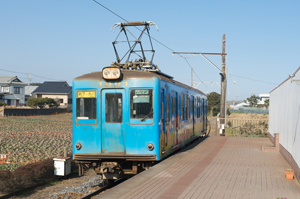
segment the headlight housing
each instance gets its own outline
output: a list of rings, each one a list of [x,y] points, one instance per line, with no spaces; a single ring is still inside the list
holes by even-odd
[[[102,72],[102,75],[104,79],[119,79],[121,75],[121,72],[119,68],[113,68],[107,67],[109,68],[104,68]]]

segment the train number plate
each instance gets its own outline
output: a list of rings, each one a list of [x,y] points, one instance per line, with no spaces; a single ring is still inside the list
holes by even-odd
[[[96,96],[96,92],[94,91],[81,91],[83,92],[78,92],[78,98],[95,98]]]
[[[135,94],[138,95],[144,95],[147,94],[145,95],[149,94],[149,90],[135,90]]]

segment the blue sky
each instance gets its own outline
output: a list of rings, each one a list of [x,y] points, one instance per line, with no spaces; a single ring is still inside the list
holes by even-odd
[[[253,94],[268,93],[297,69],[300,65],[300,34],[300,1],[259,0],[245,1],[146,1],[142,0],[118,1],[98,1],[128,21],[153,21],[158,25],[159,31],[152,26],[150,35],[173,50],[179,52],[222,52],[222,34],[226,34],[226,65],[228,72],[228,87],[227,100],[243,100]],[[112,62],[116,60],[112,44],[119,31],[111,32],[111,28],[114,23],[124,21],[91,0],[26,0],[15,0],[13,1],[0,1],[0,76],[6,75],[17,76],[24,82],[30,82],[27,74],[32,73],[32,82],[40,82],[52,80],[67,80],[71,85],[72,79],[83,74],[101,70]],[[176,55],[172,56],[173,52],[153,40],[155,52],[154,62],[162,71],[172,76],[177,80],[186,84],[190,85],[190,68],[183,58]],[[199,55],[195,56],[191,55],[187,60],[193,67],[197,76],[194,73],[194,81],[201,82],[220,82],[220,76],[218,71]],[[205,92],[220,92],[219,85],[210,83],[204,85],[202,84],[197,88]],[[214,64],[221,68],[221,56],[207,56]]]

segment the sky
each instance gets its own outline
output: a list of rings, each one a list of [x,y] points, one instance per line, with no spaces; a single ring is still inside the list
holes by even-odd
[[[1,0],[0,5],[0,76],[18,76],[21,81],[28,83],[31,73],[31,82],[38,82],[64,80],[71,85],[74,78],[90,72],[99,71],[116,61],[115,53],[112,44],[120,30],[111,31],[111,27],[117,22],[132,21],[153,21],[158,25],[158,32],[153,25],[150,29],[151,36],[161,43],[152,40],[155,53],[153,62],[163,72],[188,85],[191,84],[191,65],[194,70],[193,80],[198,84],[198,89],[206,93],[213,92],[220,93],[220,72],[199,55],[183,55],[186,59],[177,55],[172,56],[172,52],[195,52],[222,53],[222,35],[225,34],[226,40],[227,96],[227,100],[244,100],[253,94],[257,95],[269,92],[282,82],[300,66],[300,21],[300,0],[278,1],[280,0],[224,1],[211,0],[161,1],[128,0],[130,1],[97,1],[108,9],[97,4],[94,0],[21,0],[7,1]],[[220,69],[222,59],[220,55],[206,55]],[[149,44],[144,34],[145,48]],[[139,34],[138,30],[130,29],[132,33]],[[125,48],[120,44],[120,49]]]

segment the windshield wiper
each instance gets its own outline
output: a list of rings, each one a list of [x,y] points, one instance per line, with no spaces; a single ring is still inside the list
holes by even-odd
[[[150,116],[153,112],[153,110],[151,110],[145,117],[140,120],[141,122],[145,121],[146,118]]]

